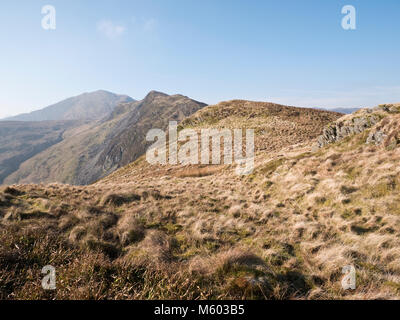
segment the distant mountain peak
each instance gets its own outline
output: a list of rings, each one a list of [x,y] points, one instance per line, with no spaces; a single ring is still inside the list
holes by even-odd
[[[98,90],[93,92],[87,92],[64,100],[39,110],[34,111],[30,113],[23,114],[4,119],[10,121],[35,121],[58,120],[99,120],[110,114],[119,103],[136,101],[127,95],[121,95],[104,90]]]

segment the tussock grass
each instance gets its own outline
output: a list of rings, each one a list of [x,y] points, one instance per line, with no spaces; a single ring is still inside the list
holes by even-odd
[[[181,178],[194,177],[204,177],[212,175],[222,170],[222,166],[209,166],[205,167],[196,167],[185,169],[181,171],[177,172],[177,177]]]
[[[126,203],[132,202],[135,201],[139,201],[141,198],[141,196],[136,194],[120,194],[110,193],[106,195],[105,195],[103,199],[101,201],[101,205],[107,205],[120,206]]]
[[[365,145],[366,133],[360,133],[311,153],[311,144],[299,144],[297,135],[290,146],[274,139],[273,143],[280,151],[274,152],[267,147],[256,154],[255,169],[251,177],[238,177],[228,168],[207,174],[190,171],[188,175],[178,166],[150,166],[144,161],[139,161],[90,186],[40,185],[13,186],[19,193],[0,192],[0,297],[8,299],[310,299],[398,299],[400,284],[400,200],[399,196],[400,186],[400,148],[387,149],[384,145]],[[45,292],[40,288],[41,267],[49,264],[55,265],[59,279],[57,291]],[[357,289],[345,292],[341,287],[342,267],[353,264],[357,272]],[[225,125],[248,117],[247,110],[239,109],[233,119],[229,103],[223,105]],[[371,133],[379,127],[388,133],[395,129],[393,120],[398,114],[390,114],[385,122],[371,128]],[[273,114],[281,109],[273,106],[262,120],[278,123]],[[291,132],[295,116],[287,113],[283,129]],[[200,117],[192,119],[191,125],[196,128],[202,125]],[[312,116],[307,113],[295,123],[303,123]],[[204,117],[220,111],[211,109]],[[236,100],[237,105],[252,107]],[[260,114],[264,105],[258,105]],[[263,122],[257,118],[248,121]]]

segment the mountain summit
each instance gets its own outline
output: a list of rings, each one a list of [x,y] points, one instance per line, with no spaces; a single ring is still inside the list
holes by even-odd
[[[103,90],[99,90],[94,92],[86,93],[73,97],[69,98],[57,103],[36,111],[7,118],[2,120],[13,121],[36,121],[59,120],[98,120],[109,114],[118,104],[126,102],[131,102],[135,101],[131,97],[124,95],[120,95]]]

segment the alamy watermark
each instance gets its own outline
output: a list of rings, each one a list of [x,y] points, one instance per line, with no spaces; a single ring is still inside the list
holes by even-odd
[[[41,21],[42,28],[45,30],[56,30],[56,8],[52,5],[44,5],[41,10],[42,15],[44,15]],[[356,8],[352,5],[346,5],[342,7],[341,12],[344,16],[341,21],[341,25],[344,30],[356,30]]]
[[[341,25],[344,30],[356,30],[356,10],[354,6],[350,5],[347,5],[343,7],[341,12],[345,15],[342,19]]]
[[[55,290],[56,288],[56,270],[53,266],[49,265],[43,267],[41,273],[45,275],[42,280],[42,288],[45,290]]]
[[[44,7],[43,5],[41,12],[44,16],[41,21],[41,25],[44,30],[55,30],[56,28],[56,10],[54,6],[50,5],[45,5]]]
[[[343,267],[342,272],[344,274],[344,278],[343,276],[341,283],[343,290],[347,290],[350,289],[355,290],[356,288],[356,271],[354,266],[352,265],[348,265]]]
[[[177,121],[170,121],[168,131],[168,145],[167,142],[167,133],[160,129],[151,129],[146,136],[146,141],[151,142],[157,140],[154,144],[149,147],[146,153],[146,159],[151,165],[160,164],[164,165],[168,163],[172,165],[179,164],[184,165],[195,164],[202,164],[206,165],[211,164],[215,165],[222,164],[221,153],[223,156],[223,164],[237,164],[236,170],[236,174],[241,175],[246,175],[252,173],[254,166],[254,129],[246,129],[246,153],[244,156],[243,143],[243,129],[200,129],[200,139],[197,131],[192,129],[184,129],[178,132]],[[223,140],[223,153],[221,150],[221,140]],[[184,143],[179,146],[178,142]]]

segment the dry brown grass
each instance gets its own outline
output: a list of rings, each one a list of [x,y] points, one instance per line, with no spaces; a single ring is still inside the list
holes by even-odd
[[[310,144],[289,146],[276,153],[257,153],[255,171],[249,176],[236,176],[231,168],[217,169],[210,175],[195,174],[183,175],[180,166],[150,166],[143,160],[130,165],[94,185],[83,187],[60,185],[39,186],[35,185],[13,186],[0,193],[0,296],[7,299],[38,298],[75,299],[378,299],[398,299],[400,295],[400,167],[400,147],[366,146],[367,135],[363,133],[313,152]],[[40,267],[52,263],[57,269],[59,284],[56,292],[45,292],[40,287]],[[349,264],[355,265],[357,273],[357,290],[344,291],[341,287],[342,267]],[[376,124],[390,136],[397,114],[392,114],[385,122]],[[213,166],[203,168],[207,172]]]
[[[187,168],[177,172],[176,176],[180,178],[195,177],[203,177],[212,175],[222,170],[223,166],[209,166],[205,167],[197,166],[193,166],[195,167]]]

